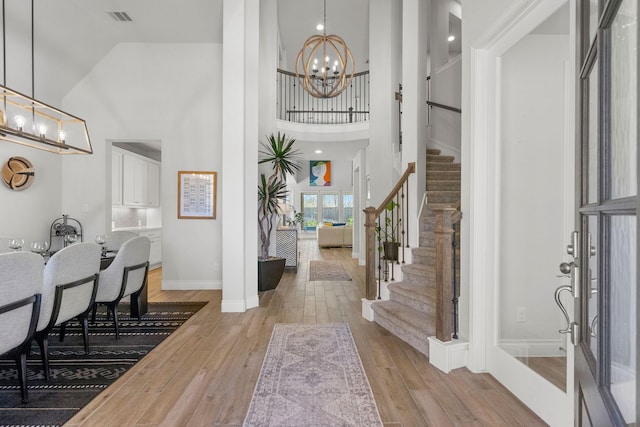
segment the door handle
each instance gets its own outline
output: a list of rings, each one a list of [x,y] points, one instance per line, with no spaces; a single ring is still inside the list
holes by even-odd
[[[569,277],[571,280],[571,293],[574,298],[579,298],[580,293],[579,284],[579,270],[577,264],[573,261],[569,262],[562,262],[559,267],[561,273],[564,275],[558,277]]]
[[[557,288],[554,294],[554,298],[556,303],[562,312],[566,320],[567,326],[565,329],[560,329],[558,332],[561,334],[571,333],[572,326],[571,325],[571,321],[568,312],[560,299],[560,294],[564,291],[571,293],[571,285],[564,285]]]

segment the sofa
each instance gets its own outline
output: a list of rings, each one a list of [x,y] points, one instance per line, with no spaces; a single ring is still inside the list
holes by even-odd
[[[328,223],[320,223],[316,229],[318,246],[321,247],[335,247],[352,246],[352,226],[348,225],[336,225]]]

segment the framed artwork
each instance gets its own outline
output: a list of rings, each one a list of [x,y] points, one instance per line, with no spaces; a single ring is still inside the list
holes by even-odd
[[[330,161],[326,161],[310,160],[310,186],[330,186],[331,174]]]
[[[178,171],[178,218],[183,219],[216,219],[216,185],[217,173],[205,171]]]

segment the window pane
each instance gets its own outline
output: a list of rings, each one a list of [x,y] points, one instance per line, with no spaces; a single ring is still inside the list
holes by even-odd
[[[598,176],[597,178],[598,165],[598,77],[598,61],[595,61],[587,82],[589,86],[588,91],[589,100],[588,101],[588,157],[588,196],[587,203],[596,203],[598,194],[597,190]]]
[[[610,220],[609,232],[610,236],[610,271],[609,275],[610,301],[610,343],[611,349],[610,376],[611,380],[610,389],[626,422],[635,425],[636,415],[636,345],[637,339],[636,330],[636,216],[612,216]]]
[[[353,222],[353,194],[349,193],[343,193],[343,221],[350,224]]]
[[[588,265],[588,277],[591,290],[587,306],[587,317],[590,334],[586,338],[593,356],[597,359],[598,355],[597,325],[598,319],[599,279],[598,264],[599,262],[597,249],[598,247],[598,217],[593,215],[588,217],[588,234],[591,248]]]
[[[611,80],[611,199],[637,195],[637,166],[636,162],[637,138],[637,0],[625,0],[620,7],[611,28],[611,71],[612,75]]]
[[[322,222],[339,222],[338,198],[338,194],[332,194],[322,194]]]
[[[307,229],[315,229],[317,224],[318,206],[318,195],[314,193],[302,193],[302,204],[303,222],[303,226]]]
[[[598,0],[590,0],[589,15],[589,32],[590,36],[589,41],[593,41],[597,31],[598,22],[599,18],[598,7]]]

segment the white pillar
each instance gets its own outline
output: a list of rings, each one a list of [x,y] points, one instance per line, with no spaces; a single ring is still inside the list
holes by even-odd
[[[402,165],[404,169],[409,162],[416,162],[416,173],[409,178],[409,209],[407,214],[409,229],[409,245],[413,247],[418,246],[417,217],[426,184],[426,177],[425,168],[427,133],[426,122],[426,86],[427,64],[427,31],[428,19],[426,2],[418,0],[403,0],[402,41],[402,71],[403,95],[402,134],[403,138],[402,151]]]
[[[223,226],[222,235],[223,292],[222,312],[241,312],[258,305],[257,284],[257,217],[256,200],[258,132],[258,93],[259,23],[259,0],[223,0],[223,90],[222,166],[221,183],[222,190],[221,205]]]
[[[395,96],[401,77],[400,73],[401,63],[401,32],[400,27],[402,2],[398,0],[370,0],[369,7],[370,23],[369,27],[370,87],[370,111],[369,146],[367,152],[367,174],[370,178],[371,199],[368,203],[372,206],[377,207],[392,188],[400,174],[391,167],[387,167],[396,156],[393,146],[398,144],[398,106]]]

